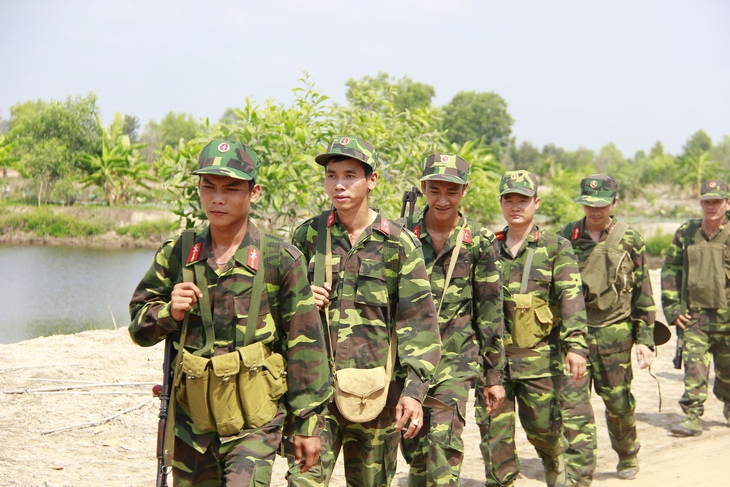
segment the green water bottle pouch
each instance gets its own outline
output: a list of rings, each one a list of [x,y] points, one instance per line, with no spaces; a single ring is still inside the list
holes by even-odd
[[[554,316],[547,301],[531,294],[513,294],[512,298],[515,304],[515,308],[511,334],[505,341],[505,346],[513,346],[521,348],[532,348],[549,335],[553,327]]]

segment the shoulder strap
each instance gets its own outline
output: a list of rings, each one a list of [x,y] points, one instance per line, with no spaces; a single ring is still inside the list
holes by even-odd
[[[437,317],[439,317],[443,302],[444,297],[445,297],[450,280],[458,258],[459,252],[461,247],[466,225],[466,221],[460,228],[456,238],[456,243],[452,251],[448,269],[445,277],[445,281],[440,301],[439,302],[439,307],[437,311]]]
[[[523,271],[520,289],[520,294],[524,294],[526,293],[529,276],[536,248],[537,241],[529,243],[526,259],[525,265]]]
[[[614,247],[619,245],[625,234],[628,229],[628,224],[624,222],[617,222],[610,233],[606,241],[606,245],[609,247]]]

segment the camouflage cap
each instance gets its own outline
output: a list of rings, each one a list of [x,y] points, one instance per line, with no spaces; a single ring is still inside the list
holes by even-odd
[[[720,180],[709,180],[702,183],[700,193],[701,195],[700,200],[718,199],[728,199],[729,191],[728,185],[724,182]]]
[[[614,201],[618,193],[618,185],[615,179],[611,176],[599,174],[595,174],[582,179],[580,186],[580,196],[574,200],[581,205],[597,207],[603,207],[611,205]]]
[[[537,194],[538,184],[537,177],[533,174],[525,170],[519,170],[515,171],[508,171],[502,178],[499,185],[500,196],[511,193],[516,193],[528,196],[534,196]]]
[[[197,175],[208,174],[226,176],[237,179],[248,180],[255,180],[257,176],[260,161],[253,149],[241,143],[227,140],[213,140],[204,147],[199,156],[199,168],[192,173]]]
[[[452,154],[446,154],[436,153],[425,157],[421,181],[432,180],[439,180],[451,182],[463,185],[467,183],[469,171],[469,162],[459,156]]]
[[[377,153],[374,148],[373,145],[355,136],[337,136],[328,146],[325,152],[315,157],[315,161],[319,164],[325,166],[331,159],[343,157],[352,158],[362,162],[375,170],[378,160]]]

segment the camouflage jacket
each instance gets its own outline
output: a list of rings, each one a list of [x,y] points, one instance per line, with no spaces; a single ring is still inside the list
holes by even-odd
[[[664,313],[668,323],[673,323],[680,313],[680,295],[682,287],[682,279],[684,271],[683,261],[685,257],[684,244],[691,245],[692,243],[707,242],[721,243],[723,228],[730,223],[727,218],[713,236],[708,237],[701,228],[701,219],[690,219],[678,228],[668,249],[663,263],[661,273],[662,289],[661,296]],[[693,320],[697,320],[702,328],[707,331],[729,331],[730,317],[730,307],[721,309],[690,309],[689,312]],[[730,252],[725,251],[725,270],[727,276],[730,272]],[[690,237],[688,233],[690,226],[695,229],[694,236]],[[725,245],[730,247],[730,233],[725,240]]]
[[[282,242],[278,285],[267,283],[267,291],[262,296],[258,324],[253,342],[263,342],[286,357],[288,391],[285,397],[295,420],[295,433],[308,436],[318,434],[323,424],[318,414],[329,399],[332,391],[325,344],[314,299],[306,274],[306,268],[300,252],[288,243]],[[211,240],[208,226],[195,237],[195,244],[201,243],[196,256],[184,249],[189,264],[203,266],[207,280],[215,333],[214,354],[228,353],[243,344],[255,267],[261,272],[267,264],[251,258],[249,249],[260,251],[260,230],[249,220],[247,233],[234,257],[234,264],[225,270],[218,272],[211,249]],[[171,334],[179,348],[181,322],[175,321],[170,314],[170,296],[175,284],[183,281],[181,260],[182,244],[180,237],[164,241],[154,258],[153,263],[134,292],[130,304],[131,322],[129,332],[133,341],[142,346],[151,346]],[[179,406],[176,412],[177,435],[192,446],[204,451],[215,434],[193,434],[190,421]],[[199,308],[197,304],[190,314],[185,346],[190,351],[200,350],[204,345],[204,332]]]
[[[384,247],[393,224],[379,214],[370,227],[364,230],[353,247],[346,229],[339,221],[335,210],[331,224],[333,280],[330,295],[330,331],[334,345],[335,366],[337,370],[350,367],[369,368],[386,365],[391,330],[394,325],[397,336],[397,351],[400,367],[396,367],[397,376],[405,376],[403,395],[423,400],[429,388],[435,367],[439,360],[441,347],[435,310],[419,241],[409,231],[401,231],[398,243],[398,275],[385,274],[393,272],[384,261]],[[295,230],[292,241],[304,254],[309,264],[309,280],[313,282],[319,220],[319,215],[306,221]],[[396,296],[387,294],[388,278],[396,282]]]
[[[588,352],[586,340],[586,317],[580,275],[577,261],[570,244],[567,240],[554,234],[543,231],[534,226],[532,231],[513,258],[506,244],[507,228],[495,235],[500,243],[500,255],[502,262],[505,317],[505,329],[511,331],[515,308],[512,295],[519,293],[529,245],[535,243],[535,252],[528,279],[527,292],[549,302],[557,314],[559,326],[555,326],[550,334],[533,349],[541,355],[534,357],[522,357],[512,356],[508,358],[508,375],[513,378],[537,378],[564,374],[564,355],[569,351],[587,357]]]
[[[439,319],[442,346],[441,359],[434,375],[434,384],[450,379],[471,379],[481,375],[480,383],[491,385],[502,384],[504,368],[503,326],[502,322],[503,308],[497,241],[493,233],[480,224],[462,216],[457,226],[450,234],[440,253],[436,254],[431,237],[426,230],[424,215],[428,210],[427,206],[422,213],[407,218],[404,223],[421,241],[423,254],[430,279],[432,296],[437,309],[443,293]],[[446,276],[456,243],[457,234],[462,224],[467,226],[447,291],[443,294]]]
[[[609,354],[630,349],[634,343],[646,345],[650,347],[654,347],[653,331],[656,308],[655,308],[646,256],[646,251],[643,238],[636,230],[629,226],[622,239],[620,248],[629,254],[633,263],[633,273],[634,283],[631,301],[631,313],[629,319],[600,328],[588,326],[588,342],[591,353]],[[579,263],[584,262],[588,257],[597,244],[588,234],[585,229],[585,218],[565,225],[559,234],[570,241]],[[604,242],[608,237],[609,230],[603,230],[599,241]],[[613,219],[609,229],[613,229],[617,220]]]

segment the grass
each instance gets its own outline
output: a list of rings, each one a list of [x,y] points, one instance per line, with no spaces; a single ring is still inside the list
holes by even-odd
[[[20,212],[4,211],[0,218],[0,228],[3,233],[11,231],[32,233],[39,236],[66,237],[86,237],[104,233],[113,228],[113,222],[109,221],[86,221],[61,213],[54,213],[50,207],[35,207],[30,210]]]
[[[652,236],[645,240],[645,244],[646,250],[649,255],[660,257],[664,257],[664,256],[672,241],[673,235],[662,232],[660,229]]]
[[[116,232],[121,235],[128,235],[136,239],[154,239],[161,240],[168,237],[174,232],[177,227],[177,222],[172,222],[168,219],[157,219],[155,220],[147,220],[137,223],[122,226],[117,228]]]

